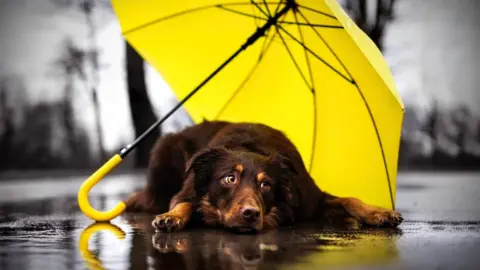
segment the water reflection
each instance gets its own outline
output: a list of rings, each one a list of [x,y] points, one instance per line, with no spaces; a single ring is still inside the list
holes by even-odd
[[[89,269],[104,269],[103,264],[99,259],[97,255],[89,249],[89,241],[92,236],[93,235],[100,231],[105,231],[110,233],[115,236],[119,240],[124,240],[127,234],[119,227],[113,224],[109,223],[93,223],[82,231],[79,239],[78,246],[80,252],[82,257],[86,263]]]
[[[478,206],[478,174],[408,174],[399,179],[398,193],[399,209],[410,217],[401,226],[402,230],[380,229],[353,231],[341,231],[328,228],[319,228],[313,224],[305,224],[257,235],[236,235],[222,231],[208,230],[192,230],[169,234],[155,234],[151,225],[152,215],[122,215],[107,223],[94,223],[79,211],[76,198],[77,187],[83,182],[83,177],[72,186],[70,181],[51,181],[40,185],[22,182],[0,183],[0,269],[185,269],[217,269],[221,268],[248,269],[369,268],[414,268],[423,269],[476,267],[478,263],[479,236],[480,228]],[[107,188],[100,186],[101,191],[91,193],[91,204],[98,209],[108,209],[127,196],[139,179],[132,176],[130,182],[120,179],[112,179]],[[436,258],[431,261],[424,258]]]
[[[394,260],[398,253],[395,246],[395,236],[390,232],[383,232],[379,235],[354,233],[332,233],[324,232],[320,233],[307,229],[296,228],[292,230],[283,230],[273,231],[258,235],[239,235],[223,232],[199,232],[195,231],[172,234],[156,233],[152,238],[152,244],[156,251],[152,255],[155,260],[154,269],[161,269],[170,264],[174,257],[178,268],[185,269],[244,269],[297,268],[301,269],[311,266],[320,267],[333,266],[338,267],[350,265],[373,265]]]
[[[109,265],[104,262],[89,249],[88,242],[91,236],[100,231],[105,231],[124,241],[115,240],[104,243],[97,248],[101,250],[115,249],[122,245],[130,245],[130,256],[122,258],[128,261],[129,269],[173,269],[177,270],[188,269],[283,269],[301,269],[311,266],[327,268],[332,267],[342,267],[354,265],[369,266],[383,264],[396,259],[398,253],[395,243],[396,239],[401,235],[401,231],[397,229],[387,229],[351,232],[345,231],[318,230],[312,225],[298,226],[294,228],[285,228],[256,235],[239,235],[217,230],[190,230],[174,233],[155,233],[150,226],[151,216],[125,216],[121,219],[132,227],[132,231],[127,234],[118,226],[107,223],[95,223],[89,226],[82,232],[79,242],[79,248],[86,265],[91,269],[108,269]]]

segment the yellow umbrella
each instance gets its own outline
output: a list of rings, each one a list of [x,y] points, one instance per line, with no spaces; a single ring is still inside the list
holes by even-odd
[[[82,187],[79,194],[80,207],[85,214],[96,220],[107,220],[119,214],[125,208],[121,202],[115,209],[105,213],[93,209],[88,203],[87,192],[102,176],[119,163],[126,154],[179,107],[183,105],[196,123],[206,120],[249,121],[263,123],[283,131],[297,147],[317,184],[325,190],[339,196],[354,196],[368,203],[394,210],[396,176],[401,127],[404,111],[391,74],[379,50],[345,13],[335,0],[240,1],[212,0],[194,1],[114,0],[113,5],[125,38],[161,75],[181,101],[175,108],[96,172]]]

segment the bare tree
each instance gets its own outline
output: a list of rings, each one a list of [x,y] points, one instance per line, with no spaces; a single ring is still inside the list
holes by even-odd
[[[73,108],[74,86],[74,80],[76,76],[85,81],[86,77],[84,69],[85,52],[75,45],[71,39],[67,38],[64,44],[64,49],[59,58],[55,63],[56,68],[60,70],[65,79],[64,92],[62,105],[63,117],[63,124],[68,140],[69,149],[72,156],[77,154],[76,139],[75,125]]]
[[[12,112],[7,103],[7,95],[8,95],[6,87],[5,78],[0,78],[0,124],[2,126],[0,130],[0,170],[8,168],[9,164],[9,156],[11,152],[11,147],[13,143],[14,131],[14,127],[12,117]]]
[[[128,94],[135,135],[138,137],[157,120],[153,107],[148,96],[145,78],[144,61],[138,53],[125,41],[126,47],[126,60],[127,80]],[[98,47],[96,43],[96,34],[97,28],[94,22],[94,10],[111,10],[110,2],[106,0],[51,0],[62,7],[70,7],[75,6],[84,14],[89,33],[89,48],[86,56],[92,66],[91,72],[92,81],[91,88],[92,98],[95,108],[95,112],[97,119],[97,129],[101,147],[103,151],[102,131],[100,124],[100,106],[98,100],[97,86],[98,82],[99,61],[98,57],[99,53]],[[135,151],[135,167],[145,167],[148,163],[149,153],[157,137],[161,135],[161,130],[159,127],[158,131],[147,138],[139,145]]]
[[[97,28],[94,22],[94,12],[96,7],[110,8],[110,4],[108,1],[92,0],[52,0],[54,3],[63,8],[74,7],[79,9],[84,15],[88,32],[89,45],[85,52],[84,58],[86,63],[92,68],[88,69],[85,69],[85,74],[87,87],[91,94],[91,98],[93,105],[95,117],[96,130],[101,161],[106,158],[105,149],[103,139],[103,131],[101,123],[101,110],[98,96],[99,74],[100,65],[99,58],[99,51],[96,40]]]
[[[395,0],[342,0],[343,7],[352,19],[372,40],[381,50],[382,48],[382,39],[386,24],[389,20],[393,18],[393,15]]]
[[[480,119],[477,119],[475,125],[475,141],[480,144]]]
[[[440,114],[439,106],[438,101],[434,100],[433,101],[432,108],[428,115],[424,125],[422,129],[430,138],[433,141],[437,140],[438,130],[438,125]]]
[[[125,41],[126,47],[126,62],[128,89],[128,93],[132,118],[136,137],[140,136],[144,131],[150,127],[157,119],[148,96],[145,80],[145,76],[144,61],[141,57],[129,43]],[[161,135],[161,130],[159,129],[154,133],[147,137],[144,141],[140,143],[135,151],[135,166],[140,168],[148,166],[149,153],[154,144],[157,137]]]
[[[80,10],[84,13],[88,28],[89,32],[89,47],[87,57],[91,64],[91,89],[92,101],[94,106],[94,110],[96,121],[96,127],[99,144],[100,157],[103,161],[106,157],[103,139],[103,132],[101,124],[101,120],[100,105],[98,97],[99,71],[99,52],[98,47],[96,43],[96,28],[93,19],[93,14],[95,6],[96,1],[92,0],[85,0],[80,2]]]
[[[65,134],[63,126],[65,110],[69,106],[64,106],[65,99],[58,102],[38,102],[34,104],[28,101],[28,95],[22,80],[14,75],[9,74],[0,79],[0,165],[1,169],[34,169],[59,168],[69,166],[81,167],[87,165],[89,160],[89,153],[88,149],[84,149],[87,143],[86,139],[80,142],[79,148],[83,148],[80,154],[66,157],[64,149],[68,149],[70,145],[66,145]]]

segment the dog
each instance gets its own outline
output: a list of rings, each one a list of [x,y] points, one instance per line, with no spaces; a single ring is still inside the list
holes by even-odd
[[[238,123],[223,121],[206,121],[186,128],[179,132],[160,136],[151,150],[147,172],[147,183],[145,188],[129,196],[126,202],[128,212],[142,212],[156,215],[152,224],[156,231],[165,232],[179,231],[189,226],[200,226],[220,228],[237,233],[255,233],[295,224],[297,222],[315,222],[320,224],[343,225],[353,228],[359,228],[363,226],[396,227],[404,220],[399,212],[367,204],[356,198],[348,197],[338,197],[322,190],[316,184],[308,172],[298,151],[294,145],[283,132],[263,124],[242,122]]]

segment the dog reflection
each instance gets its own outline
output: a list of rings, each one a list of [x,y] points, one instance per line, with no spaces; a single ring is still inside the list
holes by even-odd
[[[191,244],[190,240],[182,235],[163,234],[155,234],[152,238],[152,246],[161,253],[165,254],[173,252],[181,254],[191,251]]]
[[[206,234],[201,237],[192,237],[191,233],[187,232],[180,232],[175,234],[156,233],[152,238],[152,246],[160,253],[155,256],[156,266],[156,270],[160,266],[172,265],[171,259],[184,261],[178,263],[176,268],[184,266],[184,269],[200,269],[204,268],[209,269],[223,268],[234,269],[256,269],[263,261],[266,254],[278,250],[276,232],[271,232],[264,234],[239,237],[231,234]]]
[[[296,264],[300,261],[324,268],[336,268],[351,265],[378,265],[394,260],[398,255],[396,240],[403,234],[399,228],[373,229],[366,229],[350,231],[345,231],[328,227],[321,230],[312,225],[298,226],[294,229],[274,230],[258,234],[241,235],[219,230],[187,230],[171,233],[155,232],[150,225],[152,215],[124,215],[124,219],[137,233],[132,234],[132,257],[148,265],[133,264],[139,269],[170,269],[179,270],[186,269],[190,270],[199,269],[265,269],[276,268],[281,264],[287,266]]]
[[[256,269],[256,266],[263,260],[264,254],[264,250],[260,248],[263,246],[256,240],[253,244],[245,240],[241,242],[235,241],[226,241],[222,241],[220,244],[219,250],[224,256],[219,257],[225,259],[224,263],[228,263],[236,265],[241,266],[242,269]]]

